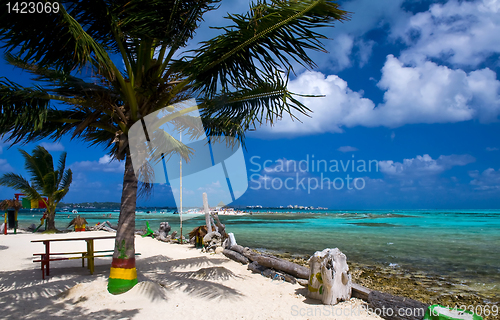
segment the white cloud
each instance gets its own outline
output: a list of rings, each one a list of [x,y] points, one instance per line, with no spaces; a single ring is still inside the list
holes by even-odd
[[[329,53],[328,57],[325,61],[324,56],[312,57],[323,67],[327,67],[337,72],[339,72],[347,68],[352,67],[354,61],[358,61],[359,66],[362,67],[368,62],[371,56],[373,47],[376,43],[372,40],[365,41],[361,36],[356,37],[350,34],[345,33],[341,33],[333,37],[333,41],[326,42],[326,47]]]
[[[359,151],[358,150],[358,149],[354,147],[350,146],[342,146],[337,149],[337,150],[344,153],[349,152]]]
[[[6,159],[0,159],[0,172],[10,172],[14,171],[13,167],[10,165]]]
[[[477,118],[482,122],[489,122],[496,121],[500,111],[500,98],[498,94],[500,90],[500,81],[496,80],[496,74],[490,69],[483,69],[467,73],[460,69],[452,70],[445,66],[439,66],[431,61],[420,62],[413,66],[406,66],[398,59],[390,54],[382,70],[382,77],[377,86],[386,91],[384,95],[384,102],[373,112],[373,116],[367,118],[363,124],[370,126],[381,125],[392,127],[401,126],[408,123],[440,123],[466,121]]]
[[[351,61],[350,56],[352,52],[354,42],[354,38],[344,33],[337,36],[334,40],[329,43],[329,47],[331,47],[329,55],[329,60],[333,65],[333,69],[339,71],[347,68],[351,66]]]
[[[183,191],[183,196],[190,195],[199,195],[199,193],[197,191],[196,194],[193,190],[187,189],[183,187],[182,189]],[[171,190],[174,195],[179,196],[180,194],[180,189],[178,188],[172,188],[171,186]]]
[[[40,142],[40,146],[44,147],[47,151],[64,151],[65,149],[63,145],[59,142],[51,143],[42,142],[41,144]]]
[[[474,179],[469,183],[473,185],[476,190],[496,190],[500,189],[500,168],[497,172],[493,168],[489,168],[485,170],[480,174],[477,170],[469,171],[469,176]]]
[[[436,159],[432,159],[427,153],[422,156],[418,155],[414,158],[408,159],[404,159],[403,162],[395,162],[391,160],[385,161],[379,161],[379,170],[386,175],[397,178],[412,178],[429,176],[433,176],[441,173],[446,170],[448,170],[455,166],[463,166],[475,161],[475,158],[469,155],[451,155],[447,156],[443,155]]]
[[[367,41],[361,40],[363,39],[358,39],[355,44],[358,49],[357,55],[359,59],[359,66],[362,67],[366,64],[371,56],[373,47],[375,45],[375,41],[371,40]]]
[[[402,40],[410,47],[403,52],[401,57],[403,61],[408,62],[422,56],[443,59],[455,65],[477,66],[492,54],[500,52],[500,2],[496,0],[470,1],[461,1],[451,0],[444,4],[433,4],[428,11],[418,13],[407,19],[402,20],[392,25],[392,37]]]
[[[300,135],[328,132],[336,133],[343,132],[343,127],[365,126],[369,127],[384,126],[392,128],[415,123],[450,123],[476,119],[484,123],[497,121],[500,113],[500,82],[496,78],[496,73],[487,68],[467,73],[460,69],[454,70],[429,61],[421,61],[417,64],[410,66],[405,65],[396,57],[389,55],[382,70],[382,77],[377,86],[384,90],[384,102],[376,107],[372,100],[363,97],[363,91],[357,92],[350,89],[346,81],[335,75],[326,76],[319,72],[306,71],[288,83],[288,87],[291,92],[316,95],[325,95],[325,97],[298,97],[298,99],[313,111],[310,117],[298,116],[301,122],[285,117],[272,128],[264,127],[263,132]]]
[[[314,72],[308,71],[299,75],[297,79],[290,81],[288,85],[289,90],[296,93],[300,93],[316,95],[327,95],[324,97],[297,97],[300,101],[310,108],[313,112],[310,117],[302,116],[298,116],[302,123],[298,121],[293,121],[288,117],[284,118],[273,127],[263,127],[263,132],[282,133],[286,133],[298,135],[327,132],[343,132],[342,126],[353,126],[359,124],[359,118],[373,110],[375,106],[371,100],[362,97],[362,92],[355,92],[348,88],[347,82],[335,75],[326,76],[319,72]]]
[[[432,58],[441,58],[453,65],[476,66],[491,54],[500,52],[500,1],[491,0],[470,2],[450,0],[445,4],[433,4],[428,11],[415,14],[404,12],[401,8],[403,1],[389,1],[383,5],[366,0],[356,0],[344,3],[342,8],[356,12],[349,23],[337,25],[331,35],[335,40],[327,45],[336,71],[352,66],[352,56],[357,56],[361,67],[369,61],[374,41],[363,41],[363,35],[371,29],[388,25],[392,25],[392,38],[407,42],[408,47],[399,58],[388,54],[378,86],[384,91],[384,101],[376,106],[370,99],[363,97],[363,91],[355,92],[348,87],[347,82],[335,75],[324,75],[318,72],[305,72],[289,83],[289,89],[295,93],[326,95],[326,98],[299,98],[302,102],[312,110],[311,118],[298,116],[303,123],[286,118],[279,122],[272,128],[263,128],[264,132],[299,135],[313,134],[327,132],[343,132],[344,127],[362,126],[371,127],[382,126],[393,128],[415,123],[451,123],[478,119],[482,123],[496,122],[500,113],[500,83],[495,72],[487,68],[467,72],[461,69],[454,69],[428,60]]]
[[[500,148],[494,147],[486,147],[486,151],[498,151],[499,149]]]
[[[336,24],[334,31],[341,32],[347,32],[356,36],[362,35],[375,28],[381,27],[388,23],[393,24],[400,20],[405,21],[410,15],[401,9],[404,0],[382,0],[378,1],[368,0],[353,0],[342,3],[341,8],[352,13],[350,21],[340,24]]]
[[[74,163],[70,166],[72,170],[83,171],[97,171],[117,173],[124,173],[124,162],[112,161],[110,155],[105,155],[97,161],[83,161]]]

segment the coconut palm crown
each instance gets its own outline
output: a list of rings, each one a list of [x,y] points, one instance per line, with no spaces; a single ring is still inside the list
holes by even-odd
[[[128,143],[128,130],[147,115],[190,98],[196,99],[207,135],[237,137],[241,142],[248,127],[261,123],[272,123],[286,115],[293,117],[311,111],[286,89],[293,62],[308,68],[316,66],[307,54],[306,50],[325,51],[322,41],[327,39],[318,29],[333,26],[334,22],[346,20],[349,16],[332,0],[259,0],[251,3],[247,13],[226,15],[227,26],[218,27],[219,35],[193,46],[191,41],[205,13],[218,9],[220,0],[61,0],[58,12],[32,14],[26,20],[4,10],[0,14],[0,35],[7,62],[32,74],[37,86],[26,87],[5,78],[0,79],[0,133],[13,143],[26,142],[44,138],[60,139],[64,135],[82,139],[93,145],[103,145],[115,159],[126,160],[119,223],[108,290],[113,293],[125,292],[136,283],[134,240],[137,179],[133,170]],[[173,136],[166,135],[167,142],[180,146],[176,151],[185,159],[189,158],[189,150]],[[173,122],[180,110],[170,107]],[[189,123],[179,123],[180,128],[189,128]]]

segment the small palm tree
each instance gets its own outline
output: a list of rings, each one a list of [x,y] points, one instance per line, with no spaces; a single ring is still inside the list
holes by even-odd
[[[28,154],[26,151],[19,149],[25,160],[25,168],[31,175],[31,183],[25,178],[18,174],[12,173],[6,173],[0,177],[0,185],[20,190],[29,198],[33,200],[43,201],[47,209],[47,222],[48,230],[56,230],[55,225],[55,212],[57,204],[62,200],[69,190],[69,187],[72,181],[72,173],[71,169],[65,170],[66,152],[63,152],[60,157],[57,170],[54,170],[53,158],[47,150],[41,146],[37,146],[33,151],[33,155]],[[47,197],[44,200],[43,196]]]

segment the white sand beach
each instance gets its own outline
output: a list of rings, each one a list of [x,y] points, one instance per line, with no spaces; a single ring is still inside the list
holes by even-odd
[[[227,258],[221,254],[205,254],[189,245],[168,244],[149,238],[136,237],[136,251],[142,254],[136,258],[139,284],[126,293],[114,296],[107,292],[107,279],[110,270],[111,258],[96,258],[94,275],[90,275],[89,270],[81,267],[81,259],[51,262],[51,275],[43,281],[39,263],[33,263],[33,253],[43,252],[44,246],[40,243],[31,243],[32,240],[59,238],[69,238],[112,235],[106,232],[97,231],[49,235],[28,233],[0,235],[0,319],[158,319],[162,318],[179,319],[382,319],[375,315],[368,315],[362,307],[363,301],[354,298],[334,306],[324,306],[318,301],[305,298],[306,289],[298,284],[294,285],[254,274],[244,266]],[[85,250],[85,241],[69,242],[51,242],[51,251],[74,251]],[[115,241],[111,240],[96,240],[95,250],[112,249]]]

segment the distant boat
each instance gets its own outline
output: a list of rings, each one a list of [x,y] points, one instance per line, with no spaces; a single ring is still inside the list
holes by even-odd
[[[147,214],[148,212],[148,214],[152,212],[150,211],[146,211]]]
[[[78,212],[75,208],[75,210],[72,210],[73,215],[74,214],[78,214]]]

